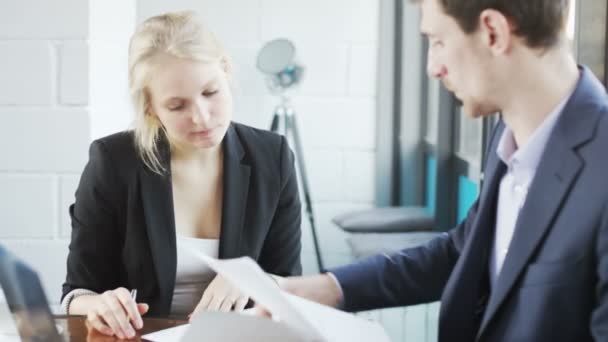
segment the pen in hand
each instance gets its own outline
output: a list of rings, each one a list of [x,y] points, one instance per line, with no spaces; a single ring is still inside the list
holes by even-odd
[[[130,291],[130,295],[132,299],[136,306],[137,308],[137,299],[136,301],[137,295],[137,289],[133,289]],[[130,317],[130,314],[128,317],[129,322],[130,321],[134,321],[134,317]]]

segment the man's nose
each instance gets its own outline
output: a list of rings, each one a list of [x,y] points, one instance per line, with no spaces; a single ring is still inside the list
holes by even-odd
[[[429,77],[440,79],[446,76],[447,70],[443,63],[441,63],[437,60],[435,55],[430,48],[427,55],[427,73]]]
[[[427,63],[427,73],[429,77],[440,79],[444,77],[446,75],[447,71],[446,67],[440,64],[436,63],[430,59]]]

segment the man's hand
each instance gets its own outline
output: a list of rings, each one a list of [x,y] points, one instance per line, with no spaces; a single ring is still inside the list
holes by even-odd
[[[279,278],[277,283],[282,290],[299,297],[332,307],[337,308],[343,302],[343,295],[339,284],[335,278],[328,273],[313,276],[295,277]],[[272,317],[272,313],[259,304],[254,307],[254,314],[263,317]]]
[[[292,294],[321,304],[336,308],[340,305],[343,299],[342,291],[339,284],[335,278],[328,273],[327,273],[317,275],[300,277],[292,277],[284,278],[280,283],[280,287],[285,291]]]

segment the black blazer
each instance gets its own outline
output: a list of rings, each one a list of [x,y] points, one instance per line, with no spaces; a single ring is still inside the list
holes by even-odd
[[[76,201],[70,208],[72,223],[72,233],[67,262],[67,276],[63,288],[62,298],[71,291],[78,288],[89,289],[99,293],[119,287],[138,290],[138,301],[150,304],[149,316],[167,316],[170,311],[176,276],[176,238],[170,166],[170,150],[166,139],[160,139],[159,146],[161,161],[168,171],[164,176],[154,173],[144,165],[136,150],[133,131],[127,131],[111,135],[93,142],[90,147],[89,160],[83,172],[76,194]],[[301,209],[293,156],[284,137],[232,122],[222,143],[224,151],[224,190],[219,252],[219,258],[252,257],[267,272],[284,276],[301,274],[300,252],[301,248]]]

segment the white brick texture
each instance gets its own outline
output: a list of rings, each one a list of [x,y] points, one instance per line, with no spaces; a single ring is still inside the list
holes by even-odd
[[[350,77],[348,84],[349,88],[349,95],[358,96],[366,96],[371,98],[375,96],[376,92],[377,62],[377,50],[376,46],[372,44],[366,45],[355,45],[351,47],[350,54],[349,70],[348,74]]]
[[[0,105],[50,105],[53,101],[53,89],[55,60],[53,52],[54,47],[50,42],[40,41],[12,41],[8,42],[0,42],[0,87]]]
[[[86,39],[88,31],[88,1],[80,0],[55,0],[51,1],[41,0],[5,0],[0,7],[0,39]]]
[[[350,202],[364,202],[366,203],[373,202],[374,198],[375,172],[375,165],[374,160],[375,156],[373,152],[357,151],[347,151],[345,154],[345,176],[344,199]]]
[[[343,164],[343,155],[342,151],[334,149],[304,149],[304,155],[311,189],[310,190],[313,200],[318,201],[338,201],[342,200],[343,184],[342,178],[344,173]]]
[[[238,0],[174,0],[170,1],[162,0],[138,0],[138,14],[139,21],[143,21],[145,18],[165,12],[169,11],[190,10],[195,10],[203,20],[206,25],[223,41],[225,45],[236,43],[242,44],[260,40],[260,27],[259,23],[262,18],[259,0],[250,0],[246,1]]]
[[[296,97],[293,102],[293,107],[296,113],[297,120],[301,133],[304,146],[318,148],[348,148],[368,150],[375,150],[375,100],[371,99],[304,97]],[[265,111],[272,111],[275,102],[268,102],[264,104]]]
[[[49,239],[54,237],[57,223],[56,217],[57,195],[56,197],[57,179],[52,176],[37,176],[0,174],[0,216],[2,220],[0,227],[0,237],[11,239]]]
[[[71,105],[85,105],[88,103],[89,85],[89,72],[88,64],[89,62],[88,47],[85,41],[80,42],[67,42],[62,44],[59,48],[59,57],[60,61],[59,76],[59,100],[60,104]]]
[[[22,171],[29,172],[81,172],[86,161],[89,142],[89,122],[87,112],[83,110],[68,110],[38,109],[34,110],[0,107],[0,120],[6,124],[0,126],[0,170],[16,172]]]
[[[89,71],[88,62],[89,0],[8,0],[0,3],[0,119],[3,123],[0,127],[0,217],[0,243],[34,268],[40,274],[43,286],[53,308],[57,307],[65,275],[66,257],[68,252],[64,210],[85,162],[90,141],[90,122],[88,108]]]

